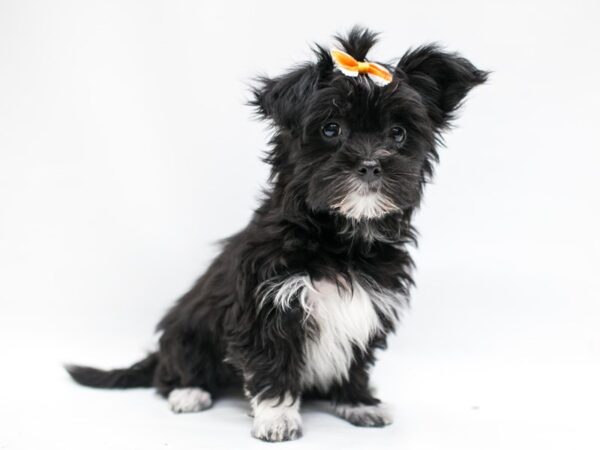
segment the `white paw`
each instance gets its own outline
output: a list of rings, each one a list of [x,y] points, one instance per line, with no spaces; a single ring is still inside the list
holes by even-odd
[[[302,424],[299,409],[299,401],[298,399],[292,403],[291,398],[287,396],[279,405],[277,400],[268,399],[260,401],[257,405],[253,400],[253,409],[254,417],[252,429],[252,436],[265,441],[274,442],[278,442],[292,440],[300,438],[302,434]]]
[[[182,413],[197,412],[209,408],[212,404],[211,394],[199,388],[182,388],[180,389],[174,389],[168,396],[168,402],[172,411],[176,413]]]
[[[350,404],[339,404],[334,407],[334,413],[338,416],[357,426],[368,427],[382,427],[392,423],[392,416],[387,406],[381,403],[376,405],[370,405],[358,404],[354,405]]]
[[[297,412],[296,414],[281,415],[268,421],[255,418],[253,422],[252,432],[252,436],[265,441],[274,442],[278,442],[297,439],[301,437],[302,433],[300,416]]]

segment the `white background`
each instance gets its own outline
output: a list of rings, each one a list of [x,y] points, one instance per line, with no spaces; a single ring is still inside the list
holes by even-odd
[[[153,326],[178,296],[185,292],[215,254],[215,242],[246,225],[268,171],[259,160],[269,134],[244,105],[252,77],[262,72],[274,76],[310,56],[310,42],[331,43],[330,36],[360,22],[384,33],[371,58],[387,61],[400,57],[408,47],[434,41],[461,52],[481,68],[494,71],[488,85],[473,90],[441,155],[441,164],[417,220],[421,235],[412,307],[372,375],[381,397],[395,408],[396,422],[386,429],[358,429],[307,404],[303,440],[284,444],[288,448],[324,448],[478,449],[598,449],[600,409],[599,152],[597,133],[600,107],[600,4],[596,1],[471,1],[192,2],[166,1],[45,2],[0,1],[0,449],[140,449],[261,448],[267,445],[251,438],[247,404],[240,398],[225,399],[201,414],[175,416],[151,390],[112,392],[82,388],[71,382],[61,368],[63,361],[111,367],[130,364],[153,346]]]

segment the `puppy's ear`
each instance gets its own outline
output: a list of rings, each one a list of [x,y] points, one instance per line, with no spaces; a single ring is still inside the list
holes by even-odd
[[[442,128],[448,125],[456,111],[467,94],[474,86],[484,83],[487,79],[488,73],[478,69],[466,59],[454,53],[447,53],[435,45],[427,45],[407,52],[401,59],[396,70],[401,78],[407,79],[409,84],[420,93],[427,108],[429,115],[435,126]]]
[[[327,51],[317,45],[315,52],[318,58],[316,63],[307,63],[279,77],[273,79],[265,77],[259,78],[257,84],[252,90],[253,98],[249,104],[255,107],[259,116],[264,119],[270,119],[277,126],[291,130],[299,126],[308,102],[311,96],[318,88],[320,81],[333,71],[333,62]]]

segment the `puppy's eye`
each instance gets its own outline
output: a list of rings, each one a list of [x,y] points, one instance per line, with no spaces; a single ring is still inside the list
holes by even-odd
[[[322,132],[325,137],[330,138],[336,137],[340,135],[341,130],[340,125],[334,122],[330,122],[325,124],[322,128]]]
[[[403,143],[406,137],[406,130],[402,127],[396,126],[391,129],[391,135],[395,141],[399,144]]]

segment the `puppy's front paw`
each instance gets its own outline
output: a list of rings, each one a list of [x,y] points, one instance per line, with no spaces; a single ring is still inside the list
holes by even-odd
[[[346,420],[355,426],[368,427],[382,427],[392,423],[392,418],[391,414],[386,406],[380,403],[376,405],[352,404],[339,404],[335,406],[334,413],[338,416]]]
[[[268,420],[264,420],[260,418],[255,418],[253,422],[252,432],[252,436],[265,441],[274,442],[278,442],[298,439],[302,436],[301,421],[299,414],[293,415],[282,415]]]
[[[292,440],[300,438],[302,434],[301,421],[299,410],[299,399],[293,400],[287,396],[282,402],[275,399],[266,399],[258,402],[253,398],[252,403],[254,416],[252,430],[252,436],[265,441],[274,442],[278,442]]]

